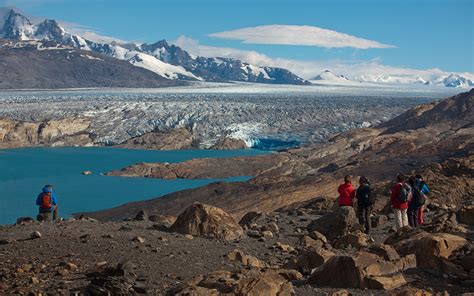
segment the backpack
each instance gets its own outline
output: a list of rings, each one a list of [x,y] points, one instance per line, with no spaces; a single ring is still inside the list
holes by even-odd
[[[52,208],[51,193],[47,192],[49,193],[42,193],[41,198],[41,203],[40,205],[41,209],[46,210],[50,210]]]
[[[358,190],[358,198],[361,204],[365,206],[369,206],[374,204],[375,202],[375,196],[372,191],[369,185],[363,185],[363,187],[359,187]]]
[[[408,202],[411,198],[411,188],[408,184],[404,183],[401,183],[400,192],[399,190],[398,198],[400,202],[404,203]]]
[[[413,188],[413,201],[416,206],[419,207],[423,206],[426,202],[426,197],[424,193],[418,188],[414,187],[416,188]]]

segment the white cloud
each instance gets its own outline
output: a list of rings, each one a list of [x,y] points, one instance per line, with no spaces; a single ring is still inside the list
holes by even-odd
[[[75,23],[63,21],[59,21],[59,24],[69,32],[80,36],[91,41],[99,43],[109,43],[113,42],[122,43],[127,43],[127,41],[121,39],[100,34],[93,28]]]
[[[262,26],[250,27],[227,31],[220,32],[209,34],[210,37],[227,39],[240,40],[244,43],[253,44],[299,45],[329,48],[335,48],[350,47],[359,49],[380,48],[391,48],[395,46],[384,44],[376,41],[360,38],[335,31],[312,26],[278,25],[266,25]]]
[[[203,45],[196,40],[185,36],[180,36],[179,38],[170,42],[179,46],[195,56],[236,58],[258,66],[269,66],[285,68],[292,71],[305,79],[309,79],[328,69],[337,74],[341,74],[351,79],[359,79],[363,76],[371,80],[380,77],[394,76],[400,82],[412,80],[418,76],[426,80],[431,80],[442,75],[448,75],[449,73],[436,68],[423,70],[408,68],[383,65],[380,58],[369,60],[318,60],[308,61],[279,58],[274,58],[255,51],[250,51],[226,47],[218,47]],[[469,72],[459,73],[469,79],[474,80],[474,74]]]

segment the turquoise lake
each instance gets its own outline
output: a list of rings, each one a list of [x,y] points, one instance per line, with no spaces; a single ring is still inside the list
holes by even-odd
[[[192,180],[165,180],[141,178],[132,178],[105,176],[99,174],[140,162],[180,162],[195,158],[217,158],[239,156],[251,156],[268,152],[250,149],[244,150],[192,150],[170,151],[133,150],[125,149],[92,147],[94,148],[27,148],[0,150],[0,224],[10,224],[15,222],[17,218],[25,216],[36,217],[37,211],[35,200],[44,184],[52,184],[58,198],[60,216],[67,217],[74,213],[86,211],[94,211],[120,205],[127,202],[154,198],[169,193],[185,189],[198,187],[210,183],[223,180],[214,179]],[[243,181],[249,179],[249,175],[225,179],[225,181]],[[91,175],[81,175],[84,170],[95,172]]]

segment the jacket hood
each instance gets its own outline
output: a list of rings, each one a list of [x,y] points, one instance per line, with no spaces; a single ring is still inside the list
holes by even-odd
[[[43,187],[42,192],[45,193],[51,193],[52,192],[52,188],[50,187],[45,187],[47,186]]]

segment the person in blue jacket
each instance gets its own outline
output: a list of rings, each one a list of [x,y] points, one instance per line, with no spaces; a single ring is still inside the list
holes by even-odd
[[[426,195],[430,192],[430,190],[426,182],[425,180],[424,182],[422,175],[418,174],[415,176],[416,180],[416,185],[423,194]],[[417,221],[418,219],[418,225],[422,225],[423,223],[423,214],[424,206],[421,206],[418,210]]]
[[[49,220],[52,212],[53,216],[53,221],[58,220],[58,211],[57,198],[53,190],[53,185],[45,185],[42,190],[42,191],[38,196],[36,200],[36,205],[40,206],[39,207],[39,215],[37,215],[43,219],[41,220]]]

